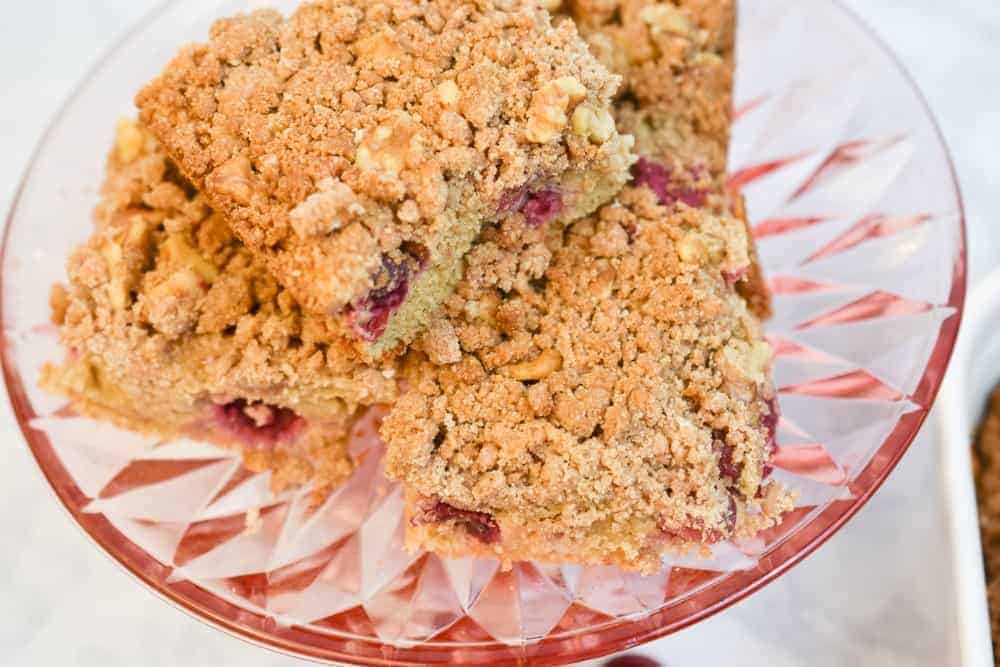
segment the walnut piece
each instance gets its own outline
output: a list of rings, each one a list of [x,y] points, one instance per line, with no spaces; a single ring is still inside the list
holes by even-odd
[[[124,164],[128,164],[134,161],[141,153],[145,143],[145,136],[138,124],[134,119],[124,118],[118,122],[116,129],[116,136],[115,149],[118,159]]]
[[[230,197],[241,205],[248,205],[253,194],[251,162],[245,157],[237,156],[224,163],[212,172],[207,179],[213,189],[222,195]]]
[[[319,191],[311,195],[290,212],[290,223],[297,234],[303,238],[326,235],[341,228],[347,223],[357,219],[365,213],[365,209],[358,200],[357,196],[349,186],[338,180],[328,178],[318,183]]]
[[[586,97],[586,90],[576,77],[564,76],[549,82],[533,95],[525,131],[525,135],[528,140],[535,143],[547,143],[558,137],[568,122],[567,112],[571,106],[580,102]]]
[[[680,8],[668,3],[650,5],[645,7],[639,12],[639,16],[650,28],[654,35],[661,33],[666,33],[691,39],[696,33],[696,28]]]
[[[438,97],[442,105],[447,108],[453,108],[458,104],[459,96],[459,90],[454,80],[449,79],[444,81],[437,86],[437,91]]]
[[[409,165],[415,164],[422,151],[422,138],[419,133],[419,129],[415,122],[403,113],[397,115],[395,121],[390,124],[381,125],[374,130],[365,134],[357,150],[355,162],[356,166],[363,171],[380,171],[382,175],[397,176]]]
[[[462,358],[459,340],[451,322],[443,318],[437,318],[429,327],[424,337],[423,347],[429,358],[433,363],[443,365],[457,363]]]
[[[563,360],[559,352],[555,350],[545,350],[532,360],[510,365],[505,368],[506,374],[511,378],[522,381],[535,381],[544,379],[562,368]]]
[[[572,119],[572,128],[576,134],[586,137],[596,144],[604,143],[614,134],[615,128],[614,119],[606,109],[599,109],[587,104],[581,104],[575,109]]]

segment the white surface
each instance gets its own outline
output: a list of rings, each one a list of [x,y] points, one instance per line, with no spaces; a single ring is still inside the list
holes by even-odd
[[[728,666],[955,665],[959,653],[950,579],[951,555],[943,536],[944,520],[934,431],[926,428],[887,485],[845,530],[787,576],[723,614],[641,651],[660,655],[673,667],[724,664]],[[63,513],[34,468],[4,400],[0,409],[0,439],[7,447],[0,478],[5,500],[0,506],[0,620],[0,663],[12,665],[236,665],[252,667],[300,664],[229,638],[187,617],[147,593],[91,546]],[[992,193],[1000,191],[1000,170],[992,168],[1000,149],[1000,6],[987,0],[907,0],[853,0],[849,1],[895,49],[928,96],[956,156],[968,207],[973,279],[983,275],[1000,254],[1000,232],[993,232]],[[119,33],[155,4],[156,0],[47,0],[13,4],[0,28],[0,85],[7,103],[0,108],[3,159],[0,163],[0,210],[6,209],[32,149],[59,104],[102,51]]]

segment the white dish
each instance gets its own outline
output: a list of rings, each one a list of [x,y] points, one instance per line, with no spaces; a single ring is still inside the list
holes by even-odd
[[[992,389],[1000,383],[1000,336],[995,335],[1000,324],[1000,269],[988,276],[973,292],[966,306],[966,317],[939,402],[940,416],[937,422],[941,437],[941,460],[953,554],[962,664],[966,667],[994,666],[975,490],[970,457],[972,438]]]

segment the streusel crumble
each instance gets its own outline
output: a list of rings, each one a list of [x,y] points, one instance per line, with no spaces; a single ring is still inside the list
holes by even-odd
[[[283,289],[243,245],[145,130],[128,119],[121,122],[95,218],[95,232],[68,260],[69,286],[53,288],[53,316],[68,354],[62,365],[46,367],[43,386],[68,396],[77,412],[112,421],[124,427],[168,436],[187,435],[241,448],[248,468],[272,471],[274,488],[313,482],[319,490],[341,482],[353,469],[344,445],[355,414],[365,406],[393,402],[397,392],[394,366],[370,367],[356,362],[353,346],[323,318],[304,313],[288,290]]]
[[[637,154],[646,158],[632,169],[636,177],[654,185],[668,174],[682,182],[671,192],[655,187],[664,205],[679,197],[695,207],[704,204],[704,190],[721,192],[725,187],[732,96],[736,11],[735,0],[567,0],[558,9],[572,17],[596,57],[623,80],[614,108],[619,131],[635,136]],[[745,279],[737,287],[759,317],[770,315],[770,300],[755,248],[751,244],[751,264]],[[743,217],[741,196],[732,192],[729,205],[738,217]],[[659,156],[654,163],[649,156]]]
[[[484,222],[521,212],[526,225],[576,220],[612,197],[628,178],[631,138],[618,134],[609,106],[619,81],[595,60],[569,20],[553,27],[549,15],[530,0],[433,0],[325,0],[304,4],[286,20],[276,11],[264,10],[215,22],[209,43],[186,47],[137,98],[142,120],[163,143],[170,155],[230,223],[236,234],[310,313],[338,314],[371,356],[411,340],[461,276],[461,261]]]
[[[446,305],[444,321],[434,326],[404,371],[412,387],[397,403],[381,429],[389,448],[387,470],[406,485],[409,517],[408,544],[450,556],[491,555],[508,562],[527,559],[555,562],[604,563],[644,571],[657,570],[664,551],[682,551],[734,536],[749,536],[771,525],[792,506],[789,493],[768,479],[778,414],[769,371],[772,356],[756,318],[734,288],[733,276],[744,274],[748,263],[748,239],[741,219],[679,204],[664,207],[649,187],[627,187],[617,201],[567,229],[530,229],[507,221],[489,230],[468,257],[465,278]]]

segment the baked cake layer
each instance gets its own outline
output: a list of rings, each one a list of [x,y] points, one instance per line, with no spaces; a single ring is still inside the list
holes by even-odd
[[[553,27],[548,13],[529,0],[499,1],[326,0],[304,4],[287,19],[269,9],[216,22],[209,43],[187,46],[137,98],[141,118],[249,248],[310,313],[339,314],[369,354],[376,355],[412,338],[460,276],[460,263],[484,221],[517,214],[532,225],[576,219],[612,197],[628,178],[631,139],[618,134],[609,109],[618,81],[590,53],[570,21]]]

